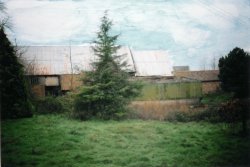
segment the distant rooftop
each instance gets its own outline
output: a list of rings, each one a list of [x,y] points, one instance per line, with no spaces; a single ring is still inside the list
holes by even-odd
[[[176,71],[174,72],[174,76],[179,77],[187,78],[192,79],[194,79],[202,81],[219,81],[219,80],[218,76],[219,72],[218,70],[207,70],[203,71]]]
[[[173,66],[173,71],[189,71],[189,66]]]

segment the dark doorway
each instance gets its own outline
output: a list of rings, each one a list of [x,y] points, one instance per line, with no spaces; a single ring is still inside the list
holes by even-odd
[[[45,86],[45,95],[48,96],[57,96],[61,95],[61,91],[60,86]]]

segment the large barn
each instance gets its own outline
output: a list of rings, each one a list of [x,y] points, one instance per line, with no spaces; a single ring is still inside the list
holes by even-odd
[[[82,84],[80,77],[81,72],[84,76],[84,71],[88,71],[92,70],[91,63],[97,59],[93,51],[91,46],[33,46],[21,47],[20,51],[22,54],[21,58],[25,63],[26,73],[30,80],[32,87],[32,91],[38,96],[52,95],[56,95],[60,92],[65,92],[74,89]],[[132,51],[129,47],[123,46],[118,50],[117,55],[124,55],[122,61],[126,61],[128,65],[125,70],[133,76],[140,76],[144,77],[153,76],[172,76],[171,72],[172,66],[168,53],[165,51]]]

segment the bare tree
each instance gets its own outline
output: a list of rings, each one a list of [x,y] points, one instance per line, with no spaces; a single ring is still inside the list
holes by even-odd
[[[4,27],[5,28],[11,29],[11,23],[9,22],[10,18],[7,13],[6,10],[5,4],[2,2],[0,2],[0,28]]]
[[[216,70],[218,65],[217,66],[217,62],[215,57],[214,55],[211,61],[211,68],[212,70]]]

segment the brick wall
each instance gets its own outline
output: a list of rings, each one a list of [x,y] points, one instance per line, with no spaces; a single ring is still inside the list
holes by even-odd
[[[183,77],[197,80],[204,81],[219,81],[219,80],[218,76],[219,72],[218,70],[207,70],[203,71],[174,71],[173,74],[175,77]]]
[[[65,75],[60,75],[60,80],[61,90],[69,90],[74,89],[82,85],[81,77],[83,77],[79,74],[74,74],[73,76],[70,74],[63,74]],[[73,77],[72,80],[72,88],[71,85],[71,77]]]
[[[219,90],[220,88],[220,82],[216,81],[217,82],[203,82],[202,85],[202,93],[204,94],[213,93]]]
[[[35,97],[44,97],[45,95],[45,86],[43,85],[32,85],[31,90]]]
[[[218,76],[219,72],[218,70],[206,70],[204,71],[174,71],[173,73],[175,77],[181,77],[193,79],[198,80],[202,82],[202,94],[206,94],[215,92],[219,90],[220,88],[220,84]]]

